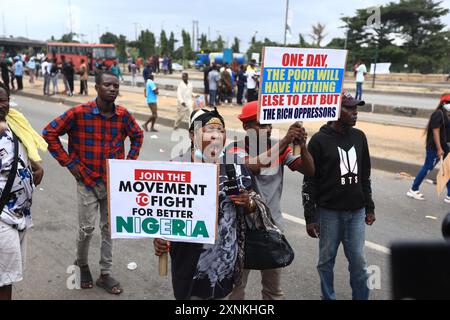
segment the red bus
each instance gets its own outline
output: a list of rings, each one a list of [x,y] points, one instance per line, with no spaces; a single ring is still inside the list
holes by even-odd
[[[72,60],[76,71],[78,72],[81,64],[81,59],[84,59],[88,64],[90,72],[95,69],[95,63],[101,59],[108,68],[109,68],[117,58],[116,57],[116,52],[114,44],[87,44],[73,43],[51,42],[48,46],[47,56],[52,59],[57,59],[58,62],[61,62],[61,56],[65,56],[66,61]]]

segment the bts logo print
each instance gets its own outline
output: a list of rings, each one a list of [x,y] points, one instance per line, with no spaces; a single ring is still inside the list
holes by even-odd
[[[346,151],[338,147],[340,159],[341,183],[342,185],[353,184],[358,183],[358,168],[356,150],[354,146],[348,151]]]

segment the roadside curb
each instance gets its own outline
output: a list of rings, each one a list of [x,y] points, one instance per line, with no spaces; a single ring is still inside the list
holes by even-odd
[[[397,160],[371,156],[371,164],[373,169],[376,169],[395,173],[404,172],[414,175],[421,169],[421,165]],[[32,93],[24,92],[14,92],[15,95],[56,103],[60,103],[70,107],[76,106],[80,103],[69,100],[62,97],[58,98],[49,97]],[[158,117],[158,125],[170,127],[174,127],[175,120],[167,117]],[[145,113],[133,111],[129,111],[133,116],[140,121],[144,121],[148,119],[149,115]],[[183,121],[180,127],[187,130],[188,128],[188,122]],[[432,179],[436,178],[437,171],[435,170],[430,174]]]

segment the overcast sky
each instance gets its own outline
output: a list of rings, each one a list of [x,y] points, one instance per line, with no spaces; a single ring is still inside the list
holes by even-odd
[[[216,1],[198,0],[109,0],[49,0],[45,1],[21,0],[18,5],[13,5],[10,1],[0,0],[0,11],[1,17],[0,34],[19,36],[27,36],[32,39],[47,40],[53,35],[57,38],[69,31],[69,1],[72,7],[72,24],[74,31],[85,35],[84,41],[97,42],[99,33],[110,32],[126,35],[128,40],[135,40],[135,31],[148,28],[159,36],[162,26],[167,32],[174,31],[176,39],[181,39],[181,32],[183,28],[192,33],[192,20],[199,20],[199,32],[208,34],[208,28],[211,39],[215,39],[219,33],[231,45],[235,35],[241,40],[241,51],[246,49],[253,34],[257,31],[257,39],[268,38],[282,43],[284,25],[286,0],[220,0]],[[311,41],[308,35],[311,30],[311,25],[320,22],[326,25],[327,37],[323,43],[326,43],[334,37],[344,37],[344,31],[340,19],[341,15],[352,15],[356,9],[389,3],[389,0],[344,0],[338,1],[326,0],[290,0],[290,7],[293,12],[292,35],[291,42],[298,43],[298,33],[304,34],[307,41]],[[443,0],[442,7],[450,8],[450,0]],[[450,14],[443,19],[444,24],[450,25]]]

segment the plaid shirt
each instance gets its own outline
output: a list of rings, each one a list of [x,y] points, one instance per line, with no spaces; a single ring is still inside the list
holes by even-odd
[[[114,104],[114,113],[111,118],[107,118],[101,114],[95,100],[86,104],[78,105],[70,109],[59,117],[49,123],[43,130],[43,136],[48,144],[48,149],[52,155],[62,166],[70,168],[78,164],[82,177],[82,182],[89,187],[93,187],[100,182],[107,182],[106,159],[125,159],[124,142],[127,136],[131,139],[131,147],[126,159],[137,160],[143,141],[143,132],[139,127],[131,114],[123,107]],[[69,138],[68,153],[64,150],[59,137],[67,133]]]

